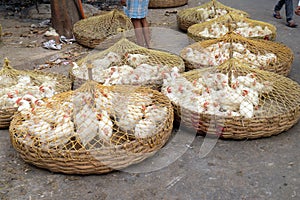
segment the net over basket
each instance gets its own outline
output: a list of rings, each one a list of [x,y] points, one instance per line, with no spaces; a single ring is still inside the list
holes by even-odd
[[[194,43],[184,48],[180,53],[180,55],[185,62],[186,70],[190,70],[200,68],[219,65],[231,58],[235,58],[249,64],[253,68],[269,71],[286,76],[289,74],[294,57],[293,51],[288,47],[281,43],[259,39],[249,39],[231,32],[217,39],[206,40]]]
[[[119,34],[118,29],[121,28],[127,30],[134,29],[130,19],[121,11],[115,9],[115,10],[109,12],[104,14],[87,18],[79,21],[74,24],[73,31],[75,37],[77,42],[82,45],[90,48],[94,48],[102,42],[107,38],[114,35]]]
[[[179,28],[184,31],[187,31],[188,28],[193,25],[211,20],[227,14],[230,12],[235,12],[242,16],[249,17],[249,14],[243,11],[226,6],[219,2],[214,0],[205,3],[201,5],[196,7],[188,8],[178,11],[177,18],[177,23]]]
[[[236,59],[231,59],[217,67],[205,68],[193,70],[180,74],[172,74],[169,79],[165,81],[162,89],[162,93],[167,95],[174,105],[176,116],[181,119],[182,124],[197,131],[210,135],[219,136],[224,139],[251,139],[272,136],[287,130],[299,121],[300,113],[300,88],[299,84],[286,77],[270,72],[251,68]]]
[[[169,71],[174,67],[177,67],[180,72],[183,72],[185,68],[183,60],[180,56],[167,52],[149,49],[139,46],[125,38],[123,38],[106,50],[97,52],[89,55],[75,63],[74,64],[70,71],[70,76],[73,77],[74,83],[74,88],[77,88],[85,82],[88,78],[88,68],[92,68],[93,80],[106,85],[138,85],[150,87],[154,89],[160,89],[163,80],[164,74]]]
[[[248,38],[255,39],[255,38],[259,39],[274,40],[276,39],[276,27],[269,23],[264,22],[243,17],[235,13],[231,12],[231,13],[227,14],[215,19],[199,24],[195,24],[189,27],[187,31],[189,37],[196,41],[200,41],[202,40],[219,38],[220,37],[231,31]]]
[[[152,8],[166,8],[182,6],[188,3],[188,0],[150,0],[149,2],[149,6],[147,7]]]
[[[75,91],[70,91],[56,95],[35,108],[33,112],[28,110],[16,113],[12,121],[9,129],[12,143],[14,147],[25,161],[54,172],[60,172],[70,174],[99,174],[121,169],[133,164],[137,163],[154,154],[166,143],[171,134],[173,125],[173,109],[169,99],[158,91],[143,87],[113,86],[104,86],[99,84],[94,81],[88,81]]]
[[[0,71],[0,127],[1,129],[9,127],[13,114],[18,110],[22,110],[26,108],[30,108],[34,105],[39,103],[41,99],[50,97],[58,93],[70,90],[72,84],[70,79],[62,75],[51,73],[39,71],[25,70],[17,70],[10,66],[8,59],[5,59],[3,67]]]

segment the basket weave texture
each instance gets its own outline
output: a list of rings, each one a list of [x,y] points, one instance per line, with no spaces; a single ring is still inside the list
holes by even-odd
[[[273,136],[287,130],[299,121],[300,115],[300,88],[299,84],[286,77],[270,72],[251,68],[235,59],[231,59],[217,67],[198,69],[183,73],[175,80],[163,85],[162,92],[168,96],[174,105],[176,119],[180,118],[182,124],[199,132],[214,136],[219,136],[224,139],[250,139]],[[181,90],[181,93],[176,92]]]
[[[20,154],[23,159],[27,162],[54,172],[60,172],[70,174],[100,174],[109,172],[113,170],[119,170],[133,164],[140,162],[156,153],[167,141],[171,134],[173,125],[173,108],[168,98],[157,91],[141,87],[111,86],[103,86],[93,81],[87,81],[83,86],[74,91],[69,91],[55,96],[47,101],[33,113],[25,115],[21,112],[16,113],[13,119],[9,130],[12,143],[14,147]],[[35,125],[28,126],[31,122]],[[50,134],[48,129],[50,123]]]
[[[188,28],[193,25],[196,24],[208,21],[219,17],[230,12],[235,12],[243,16],[248,17],[249,17],[249,14],[243,11],[226,6],[219,2],[214,0],[205,3],[199,6],[185,9],[179,11],[177,15],[177,23],[179,28],[184,31],[187,31]],[[217,10],[221,11],[223,12],[216,12]],[[211,12],[206,12],[211,9]]]
[[[79,21],[74,24],[73,31],[75,37],[77,42],[82,45],[90,48],[94,48],[102,42],[107,38],[111,36],[115,35],[119,33],[118,29],[122,29],[127,30],[134,29],[130,19],[121,11],[115,9],[115,10],[109,12],[104,14],[87,18]]]
[[[188,0],[150,0],[149,2],[149,6],[147,7],[152,8],[162,8],[177,7],[182,6],[188,3]]]
[[[220,37],[231,31],[239,34],[245,37],[253,39],[257,39],[276,40],[276,27],[272,24],[257,20],[250,19],[245,17],[241,17],[241,16],[233,12],[230,13],[215,19],[205,22],[199,24],[195,24],[189,27],[187,31],[189,37],[196,41],[200,41],[202,40],[219,38]],[[205,31],[205,36],[204,34]]]
[[[219,58],[218,65],[230,58],[237,58],[237,56],[244,56],[244,58],[239,58],[254,68],[256,68],[276,73],[287,77],[290,72],[292,63],[294,59],[294,53],[290,48],[283,44],[278,42],[259,39],[252,39],[246,38],[234,33],[228,33],[222,37],[215,39],[200,41],[192,44],[186,47],[180,52],[180,56],[182,57],[185,62],[186,70],[190,70],[200,68],[214,66],[208,61],[212,59]],[[191,49],[194,51],[198,52],[203,56],[201,60],[197,61],[194,59],[188,59],[188,53]],[[231,48],[232,44],[240,44],[243,46],[242,50],[236,49]],[[276,56],[276,59],[270,60],[266,59],[266,55],[271,53]],[[256,58],[262,55],[260,63],[257,59],[253,60],[250,59],[250,55],[254,55],[258,56]],[[213,46],[219,46],[211,51],[207,50]],[[219,56],[225,54],[226,51],[229,56],[224,59],[224,56]],[[238,54],[234,54],[233,52],[239,52]],[[248,53],[245,49],[249,50]]]
[[[71,68],[70,75],[74,81],[74,87],[75,89],[79,87],[88,79],[88,68],[92,68],[93,74],[93,80],[94,80],[100,83],[106,83],[106,85],[140,85],[150,87],[153,89],[159,89],[161,86],[163,78],[163,73],[172,69],[170,68],[177,67],[181,73],[185,70],[185,66],[184,62],[180,56],[167,52],[145,48],[135,44],[124,37],[109,48],[103,51],[95,52],[77,61],[75,67]]]
[[[21,101],[27,96],[27,98],[34,98],[33,96],[28,97],[28,94],[32,94],[34,92],[34,88],[44,92],[46,85],[43,85],[48,81],[55,80],[55,85],[50,86],[54,88],[54,93],[58,93],[67,91],[71,89],[72,83],[70,79],[65,76],[58,74],[33,70],[17,70],[10,66],[8,59],[5,59],[3,67],[0,71],[0,76],[1,80],[0,82],[1,86],[0,93],[1,91],[0,114],[0,128],[3,129],[8,128],[12,119],[13,115],[18,109],[20,105],[26,103]],[[26,77],[30,78],[30,84],[20,81],[22,78]],[[35,97],[35,101],[37,101],[41,98],[43,98],[43,95],[38,94],[39,97]],[[29,102],[32,104],[35,102]],[[30,99],[27,100],[31,101]]]

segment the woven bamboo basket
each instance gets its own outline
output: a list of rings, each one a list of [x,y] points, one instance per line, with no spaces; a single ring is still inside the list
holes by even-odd
[[[70,79],[62,75],[51,73],[39,71],[31,70],[17,70],[10,66],[8,59],[5,59],[3,67],[0,71],[1,83],[1,99],[0,106],[1,104],[0,113],[0,128],[3,129],[8,128],[12,119],[13,114],[17,111],[19,106],[15,103],[18,99],[21,100],[25,95],[33,92],[32,86],[39,86],[41,87],[43,83],[47,80],[51,79],[56,80],[55,89],[55,93],[63,92],[71,89],[72,83]],[[31,80],[33,85],[32,85],[26,89],[27,85],[24,90],[20,88],[16,87],[20,76],[29,76]],[[6,99],[10,99],[10,101],[5,103],[4,100],[8,100]]]
[[[188,0],[150,0],[149,2],[149,6],[147,7],[152,8],[164,8],[177,7],[182,6],[188,3]]]
[[[186,30],[192,25],[204,22],[217,18],[230,12],[235,12],[243,16],[248,17],[249,17],[249,14],[243,11],[226,6],[219,2],[214,0],[205,3],[199,6],[185,9],[179,11],[177,15],[177,23],[179,28],[184,31],[188,31]],[[223,12],[217,12],[217,10],[218,10]]]
[[[76,62],[77,64],[70,71],[70,75],[74,83],[73,88],[79,88],[88,78],[88,68],[92,68],[93,72],[93,80],[104,84],[108,80],[108,85],[114,85],[118,84],[127,85],[138,85],[150,87],[150,88],[159,90],[161,86],[163,78],[162,76],[164,72],[170,70],[174,67],[178,68],[181,73],[185,70],[185,64],[180,56],[167,52],[145,48],[135,44],[124,37],[104,51],[95,52],[87,56]],[[111,75],[107,76],[102,74],[114,69],[119,69],[126,65],[131,74],[125,75],[118,79],[119,81],[113,80]],[[144,77],[143,81],[134,80],[130,78],[132,74],[139,76],[139,78]],[[146,69],[141,71],[141,66],[149,67],[148,70],[154,69],[153,74],[148,74]],[[131,59],[131,55],[138,55],[139,57],[136,62]],[[117,57],[117,60],[107,62],[107,58],[112,57]]]
[[[195,24],[189,27],[187,31],[189,37],[195,41],[199,41],[209,39],[213,39],[218,38],[222,36],[231,31],[239,34],[243,36],[248,38],[255,39],[276,40],[276,27],[269,23],[264,22],[243,17],[233,12],[230,13],[215,19],[205,22],[199,24]]]
[[[90,48],[94,48],[106,39],[111,36],[118,34],[118,29],[121,28],[127,30],[134,29],[130,19],[122,12],[118,10],[114,10],[107,13],[100,15],[91,17],[81,20],[74,24],[73,31],[75,37],[77,42],[82,45]]]
[[[220,65],[221,64],[228,59],[233,58],[237,58],[237,56],[241,56],[245,58],[238,58],[249,64],[252,68],[256,68],[276,73],[287,77],[290,71],[292,63],[294,59],[294,53],[290,48],[283,44],[278,42],[259,39],[250,39],[246,38],[234,33],[228,33],[225,35],[217,39],[206,40],[197,42],[190,45],[184,48],[180,53],[180,55],[184,60],[187,72],[189,70],[200,68]],[[191,50],[202,55],[201,59],[196,58],[196,59],[188,57],[189,53]],[[233,44],[242,44],[245,49],[244,49],[242,53],[239,49],[233,48]],[[266,56],[264,55],[269,55],[271,54],[277,56],[267,61],[263,60]],[[251,60],[249,59],[250,55],[255,55],[257,59]],[[235,54],[232,52],[241,52],[241,53]],[[226,52],[228,54],[224,56]],[[256,61],[260,59],[260,62]],[[216,46],[219,48],[214,48]],[[246,49],[250,51],[246,51]]]
[[[173,124],[173,108],[168,98],[157,91],[142,87],[112,86],[103,86],[93,81],[88,81],[78,89],[74,91],[69,91],[55,96],[47,100],[43,106],[36,108],[35,113],[25,115],[20,112],[15,114],[9,130],[12,143],[14,147],[25,161],[39,167],[47,169],[54,172],[59,172],[69,174],[100,174],[122,169],[126,167],[140,162],[156,153],[167,141],[171,135]],[[45,122],[49,123],[53,123],[51,133],[47,132]],[[34,123],[41,123],[45,124],[32,129],[35,125],[27,127],[27,124]],[[64,122],[54,121],[52,119],[62,119]],[[150,123],[142,127],[146,121]],[[64,128],[59,129],[60,125]],[[58,115],[64,116],[59,118]]]
[[[176,119],[180,118],[182,124],[202,134],[206,134],[210,136],[219,136],[224,139],[252,139],[276,135],[288,130],[299,121],[300,115],[300,88],[299,84],[286,77],[270,72],[251,68],[235,59],[231,59],[217,67],[205,68],[193,70],[183,73],[176,81],[174,86],[174,80],[168,83],[163,85],[162,92],[168,96],[174,105]]]

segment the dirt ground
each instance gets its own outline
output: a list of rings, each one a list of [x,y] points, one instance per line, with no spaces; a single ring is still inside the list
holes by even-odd
[[[11,145],[8,130],[0,130],[0,200],[26,199],[30,200],[41,199],[152,199],[232,199],[270,199],[274,200],[289,199],[300,199],[300,158],[299,154],[300,144],[300,127],[299,123],[289,130],[277,136],[262,139],[237,141],[231,140],[218,140],[210,152],[206,155],[201,147],[207,139],[184,130],[178,131],[179,139],[172,141],[172,146],[167,148],[160,154],[164,159],[160,160],[157,156],[142,163],[135,168],[118,171],[102,175],[67,175],[48,171],[25,163]],[[64,74],[68,73],[69,63],[92,51],[81,46],[76,43],[66,45],[59,51],[42,48],[42,43],[48,39],[43,36],[48,27],[38,27],[39,24],[49,17],[49,11],[39,19],[30,19],[0,8],[0,21],[3,31],[2,43],[0,43],[0,65],[7,56],[16,69],[40,69]],[[251,18],[274,24],[277,28],[277,41],[285,44],[293,50],[295,57],[289,77],[300,84],[300,27],[293,29],[285,26],[285,19],[277,20],[272,17],[272,10],[276,1],[268,0],[262,2],[258,0],[220,0],[224,4],[250,13]],[[176,8],[158,9],[150,9],[148,19],[152,27],[153,41],[153,48],[161,49],[177,53],[190,42],[185,33],[178,31],[175,14],[178,10],[199,5],[206,1],[189,0],[188,5]],[[152,163],[158,163],[160,167],[148,168]],[[295,20],[300,25],[300,17],[295,16]],[[294,6],[299,1],[294,0]],[[281,13],[284,17],[284,8]],[[166,15],[167,10],[170,14]]]

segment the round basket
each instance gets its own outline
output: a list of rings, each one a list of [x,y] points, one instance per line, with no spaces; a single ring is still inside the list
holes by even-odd
[[[66,91],[71,89],[72,83],[70,79],[62,75],[46,72],[31,70],[17,70],[13,68],[9,65],[9,60],[5,59],[3,67],[0,71],[1,85],[1,99],[0,106],[1,104],[0,113],[0,128],[3,129],[8,128],[10,124],[13,115],[20,107],[24,98],[29,98],[25,101],[29,101],[30,105],[35,103],[30,100],[38,101],[40,99],[50,95]],[[29,82],[24,82],[20,81],[22,77],[28,78]],[[36,94],[39,96],[32,96],[35,90],[42,91]],[[48,87],[46,85],[51,82],[52,85]],[[49,91],[49,87],[54,87]],[[55,85],[52,81],[51,80],[55,81]]]
[[[173,108],[168,98],[157,91],[141,87],[111,86],[103,86],[93,81],[87,81],[83,86],[76,90],[59,94],[48,100],[33,113],[25,115],[20,112],[16,113],[13,119],[9,130],[12,143],[14,147],[20,154],[23,159],[27,162],[54,172],[60,172],[68,174],[100,174],[109,172],[113,170],[119,170],[136,163],[140,162],[156,153],[167,141],[171,135],[173,124]],[[49,134],[47,123],[53,123]],[[27,125],[33,123],[35,124],[28,127]],[[40,123],[44,124],[42,126],[36,125]],[[53,119],[57,119],[54,123]]]
[[[123,38],[104,51],[95,52],[74,63],[74,67],[71,68],[70,75],[74,82],[73,86],[75,89],[81,86],[89,78],[88,73],[88,68],[92,68],[93,74],[92,79],[100,83],[107,85],[138,85],[150,87],[150,88],[159,90],[163,80],[163,74],[169,71],[176,66],[181,73],[185,70],[185,66],[184,62],[180,56],[167,52],[157,50],[149,49],[139,46],[125,38]]]
[[[213,136],[219,136],[224,139],[250,139],[273,136],[286,131],[299,121],[300,115],[300,88],[299,84],[283,76],[270,72],[251,68],[235,59],[232,59],[217,67],[198,69],[183,73],[174,80],[166,81],[162,89],[162,93],[167,95],[174,105],[176,118],[180,118],[182,124],[198,132]]]
[[[182,6],[188,3],[188,0],[150,0],[149,2],[149,6],[147,7],[152,8],[164,8],[177,7]]]
[[[221,64],[225,61],[231,58],[235,58],[240,59],[249,64],[253,68],[257,68],[262,70],[266,70],[272,72],[285,76],[289,74],[294,57],[293,51],[288,47],[281,43],[259,39],[250,39],[246,38],[234,33],[229,33],[217,39],[206,40],[194,43],[186,47],[180,52],[180,56],[182,57],[185,62],[186,70],[190,70],[200,68],[213,66],[217,66]],[[193,54],[189,54],[190,51]]]
[[[226,6],[219,2],[214,0],[213,0],[199,6],[185,9],[178,11],[177,16],[177,22],[178,26],[181,30],[186,31],[190,26],[217,18],[230,12],[235,12],[243,16],[248,17],[249,17],[249,14],[243,11]]]
[[[82,45],[90,48],[94,48],[102,42],[107,38],[114,35],[119,34],[118,29],[120,28],[126,30],[134,29],[130,19],[122,12],[118,10],[114,10],[107,13],[97,16],[90,17],[79,21],[74,24],[73,31],[75,38],[78,43]]]
[[[272,24],[260,21],[247,18],[232,12],[215,19],[205,22],[199,24],[195,24],[189,27],[187,31],[189,37],[196,41],[200,41],[202,40],[219,38],[229,32],[234,32],[248,38],[255,39],[276,40],[276,27]]]

